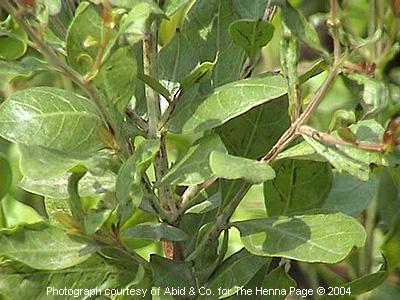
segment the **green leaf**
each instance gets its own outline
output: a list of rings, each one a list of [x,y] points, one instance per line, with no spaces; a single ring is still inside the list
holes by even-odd
[[[61,0],[39,0],[38,3],[39,5],[39,3],[46,6],[46,10],[47,9],[50,16],[54,16],[58,14],[61,10],[62,6]]]
[[[99,247],[77,236],[69,235],[61,229],[41,223],[33,226],[18,227],[15,231],[0,231],[0,254],[9,258],[20,262],[35,269],[50,270],[57,270],[70,267],[80,263],[88,259],[91,253],[95,252]]]
[[[137,1],[129,5],[131,9],[128,14],[123,17],[120,22],[119,26],[118,37],[123,36],[130,46],[142,40],[146,37],[146,32],[147,28],[148,20],[154,16],[159,15],[164,16],[164,12],[152,1]]]
[[[180,87],[182,91],[186,91],[187,90],[195,84],[200,82],[206,78],[208,78],[212,71],[215,65],[217,60],[213,62],[204,62],[199,65],[194,69],[187,75],[182,79]]]
[[[198,204],[194,205],[187,210],[186,213],[199,214],[203,214],[211,211],[219,207],[221,203],[221,193],[218,192],[207,198],[206,199]]]
[[[218,289],[220,288],[229,290],[229,293],[223,296],[227,296],[235,294],[239,288],[244,287],[259,270],[268,260],[266,258],[250,254],[246,249],[242,249],[229,257],[218,267],[208,282],[207,287],[213,291],[214,296],[200,296],[199,299],[218,299]]]
[[[222,140],[231,154],[252,159],[258,159],[267,153],[287,128],[290,123],[287,112],[288,108],[288,101],[284,98],[280,98],[275,101],[268,102],[260,106],[256,107],[244,114],[227,122],[216,130],[220,135]]]
[[[261,19],[264,15],[264,14],[267,4],[271,1],[267,0],[255,0],[251,1],[245,0],[234,0],[233,3],[236,8],[243,19]]]
[[[381,153],[359,149],[351,146],[337,145],[329,145],[322,142],[311,137],[303,135],[303,137],[319,155],[325,158],[341,173],[346,172],[362,180],[367,181],[369,177],[370,169],[370,164],[381,165],[387,165],[388,163],[386,158]],[[374,120],[363,120],[349,127],[356,136],[358,141],[380,143],[384,130],[381,125]],[[333,131],[332,135],[338,137],[337,133]]]
[[[23,175],[32,179],[39,180],[52,179],[61,177],[76,166],[82,166],[89,170],[95,174],[103,175],[106,169],[108,169],[109,163],[110,151],[106,150],[105,149],[89,157],[86,155],[81,155],[75,157],[63,152],[39,146],[31,146],[20,144],[18,144],[18,148],[21,155],[20,164],[20,170]]]
[[[121,226],[123,225],[131,215],[133,209],[139,206],[143,195],[141,177],[150,165],[156,154],[159,149],[159,140],[144,140],[135,150],[134,154],[125,162],[118,172],[116,184],[116,197],[119,205],[117,210]]]
[[[218,135],[215,134],[204,137],[198,141],[191,147],[186,155],[176,163],[162,179],[161,184],[193,185],[201,183],[213,176],[213,173],[210,167],[210,156],[213,151],[225,152],[226,150],[224,145]]]
[[[93,103],[88,99],[74,93],[56,88],[42,87],[36,87],[25,90],[16,92],[0,105],[0,135],[10,141],[31,146],[40,146],[74,155],[80,156],[97,151],[102,147],[96,133],[97,128],[103,123]]]
[[[387,167],[380,171],[380,173],[376,197],[377,197],[378,211],[381,221],[389,228],[394,222],[400,209],[400,201],[398,185],[399,187],[400,173],[397,168]]]
[[[198,98],[193,101],[180,103],[177,107],[170,120],[167,124],[168,129],[174,132],[181,133],[195,133],[214,128],[221,125],[229,120],[246,112],[252,108],[286,94],[286,84],[283,78],[279,75],[274,75],[261,78],[254,78],[246,79],[227,84],[217,89],[209,96],[204,99]]]
[[[175,14],[178,10],[186,5],[193,0],[167,0],[164,6],[165,14],[169,17],[170,17]]]
[[[212,171],[214,175],[218,177],[232,180],[233,179],[243,179],[247,181],[255,184],[264,182],[275,178],[275,172],[273,168],[266,163],[248,159],[241,157],[234,156],[221,152],[213,151],[210,156],[210,166]]]
[[[367,181],[362,181],[352,176],[339,174],[338,172],[334,172],[332,187],[322,207],[331,210],[336,210],[355,217],[359,215],[369,204],[375,196],[377,184],[375,177],[373,176]]]
[[[30,224],[37,223],[43,221],[43,219],[36,211],[36,210],[31,207],[16,200],[12,196],[7,195],[4,199],[0,200],[0,222],[3,215],[3,227],[8,228],[14,227],[23,224]]]
[[[382,246],[382,250],[385,257],[387,261],[388,267],[389,272],[395,269],[400,266],[400,213],[398,213],[396,218],[390,231],[385,237],[385,240]]]
[[[244,114],[227,122],[216,130],[221,137],[229,152],[235,155],[252,159],[258,159],[266,154],[269,150],[277,141],[290,124],[288,113],[288,103],[286,98],[280,98],[274,101],[268,102],[260,106],[256,107]],[[226,181],[222,180],[222,203],[227,203],[237,192],[240,189],[241,181]]]
[[[60,298],[68,300],[81,299],[89,299],[90,296],[97,298],[105,294],[105,289],[117,289],[121,290],[136,279],[138,272],[138,265],[130,264],[123,265],[104,258],[99,255],[95,255],[86,261],[74,267],[56,271],[40,271],[21,266],[15,262],[11,262],[4,264],[0,267],[0,293],[12,299],[44,299],[55,300]],[[74,294],[60,296],[55,292],[66,288],[72,287],[77,290],[81,289],[79,298]],[[46,290],[48,287],[54,289],[51,291]]]
[[[325,59],[330,57],[328,52],[321,46],[320,41],[318,35],[316,31],[299,11],[294,8],[289,2],[290,1],[280,1],[276,4],[279,4],[281,8],[281,13],[282,19],[285,24],[290,30],[294,34],[303,42],[309,47],[318,51],[322,53]]]
[[[170,100],[171,96],[171,94],[169,90],[157,80],[154,78],[145,74],[138,74],[138,79],[142,81],[150,87],[160,95],[169,100]]]
[[[69,26],[66,39],[66,50],[69,64],[75,69],[82,74],[86,73],[90,70],[96,59],[99,47],[102,41],[104,28],[102,19],[98,13],[94,5],[91,5],[87,2],[81,2],[76,11],[75,17]],[[109,40],[113,40],[115,37],[115,31],[111,31],[110,34]]]
[[[7,157],[2,153],[0,151],[0,200],[6,195],[12,183],[12,169]]]
[[[110,217],[113,210],[111,209],[91,209],[87,214],[84,219],[83,222],[85,233],[88,235],[92,235],[96,233],[104,224]]]
[[[172,40],[162,48],[158,56],[157,63],[159,69],[160,79],[172,82],[179,82],[198,65],[206,61],[214,61],[218,55],[218,60],[213,72],[212,81],[213,87],[217,87],[227,83],[238,79],[242,70],[242,66],[245,60],[245,54],[243,50],[232,42],[227,29],[231,23],[240,18],[236,10],[233,6],[232,0],[223,0],[217,1],[211,0],[196,1],[187,14],[181,30],[175,34]]]
[[[41,180],[57,178],[63,175],[72,168],[77,165],[84,165],[85,160],[71,157],[62,152],[39,146],[31,146],[22,144],[18,144],[18,148],[21,156],[20,165],[21,172],[24,176],[35,179]]]
[[[65,174],[65,175],[48,179],[48,178],[41,179],[35,178],[25,177],[20,181],[19,186],[25,190],[36,194],[53,198],[66,199],[69,197],[67,189],[68,178],[70,174]],[[115,189],[116,178],[115,174],[108,170],[106,173],[100,176],[99,175],[95,175],[89,172],[79,181],[79,193],[81,197],[96,195],[108,192],[113,192]]]
[[[27,49],[28,37],[25,31],[9,16],[4,20],[5,21],[0,22],[0,58],[5,59],[14,60],[19,58],[24,55]]]
[[[308,215],[285,216],[255,219],[247,221],[234,222],[233,225],[239,229],[242,241],[247,250],[253,254],[274,257],[283,257],[296,260],[308,262],[335,263],[344,259],[351,251],[355,247],[362,247],[365,242],[366,235],[363,227],[354,219],[341,213],[317,213]]]
[[[249,20],[238,20],[230,25],[229,30],[233,42],[244,49],[251,60],[254,61],[259,50],[263,47],[269,43],[273,36],[274,30],[274,26],[270,23],[266,21],[260,20],[255,21]]]
[[[363,97],[363,101],[362,103],[365,109],[367,116],[376,115],[383,111],[388,107],[390,96],[389,86],[381,80],[374,79],[366,75],[353,73],[347,77],[354,80],[358,83],[364,85]]]
[[[288,149],[282,152],[277,155],[277,160],[281,160],[289,158],[300,160],[310,160],[315,161],[326,162],[327,160],[323,157],[318,154],[307,142],[303,141]]]
[[[191,270],[191,263],[189,262],[174,261],[152,254],[150,258],[150,262],[154,281],[154,285],[163,288],[185,288],[188,293],[190,287],[196,288],[196,283]]]
[[[261,285],[263,290],[268,289],[274,289],[275,291],[279,290],[281,291],[283,290],[287,292],[293,287],[297,286],[296,282],[289,276],[282,266],[275,269],[268,273]],[[268,295],[268,300],[283,300],[286,298],[286,294],[284,295],[279,293],[275,293],[277,294]],[[261,297],[255,299],[263,299]]]
[[[107,61],[104,62],[94,80],[94,84],[105,94],[107,100],[115,105],[120,112],[123,112],[134,94],[137,74],[137,65],[134,53],[127,47],[120,48],[111,54]]]
[[[383,265],[380,270],[374,273],[368,274],[341,285],[337,288],[343,288],[340,290],[346,291],[346,295],[343,292],[335,296],[335,299],[341,300],[345,300],[356,299],[355,295],[356,296],[364,294],[378,287],[385,281],[389,274],[386,269],[385,265]],[[326,295],[320,299],[325,300],[332,298],[331,296]]]
[[[186,240],[190,237],[186,233],[179,229],[165,223],[160,223],[158,224],[140,224],[129,228],[123,232],[123,237],[127,238],[131,238],[146,239],[156,241],[166,240],[173,241],[181,241]]]
[[[48,69],[46,62],[42,61],[35,57],[27,56],[18,61],[0,60],[0,86],[4,87],[11,82],[16,79],[21,78],[27,78],[31,77],[35,74]]]
[[[284,215],[296,212],[303,212],[311,209],[320,208],[330,189],[332,182],[332,174],[330,164],[320,162],[293,160],[278,162],[274,167],[277,174],[274,180],[264,183],[264,191],[265,205],[268,216]]]

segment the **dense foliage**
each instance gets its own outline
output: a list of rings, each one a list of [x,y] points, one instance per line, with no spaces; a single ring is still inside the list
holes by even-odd
[[[400,118],[396,114],[400,107],[400,41],[399,30],[400,0],[291,1],[281,0],[98,0],[87,1],[58,0],[2,0],[0,4],[0,86],[2,95],[0,112],[0,299],[233,299],[284,299],[289,292],[293,297],[345,299],[400,299],[400,174],[399,170]],[[279,289],[280,293],[268,294],[268,289]]]

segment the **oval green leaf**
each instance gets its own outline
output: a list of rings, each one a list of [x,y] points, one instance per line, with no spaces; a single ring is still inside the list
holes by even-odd
[[[300,261],[309,262],[336,263],[344,259],[354,247],[362,247],[365,242],[366,236],[364,228],[352,217],[339,213],[316,213],[316,214],[293,216],[285,216],[255,219],[247,221],[234,222],[233,225],[239,229],[242,241],[247,250],[255,255],[259,255],[275,257],[283,257]]]
[[[72,92],[55,88],[43,87],[36,87],[14,93],[4,102],[0,105],[0,136],[10,141],[31,146],[40,146],[79,156],[97,151],[102,147],[96,131],[98,127],[103,123],[94,104],[88,99]]]
[[[193,101],[182,102],[176,109],[170,120],[167,124],[168,129],[177,133],[195,133],[200,132],[214,128],[223,124],[229,120],[246,112],[252,108],[261,104],[272,100],[286,94],[287,86],[285,81],[281,75],[272,75],[261,78],[254,78],[246,79],[227,84],[217,89],[209,96],[204,99],[198,97]]]

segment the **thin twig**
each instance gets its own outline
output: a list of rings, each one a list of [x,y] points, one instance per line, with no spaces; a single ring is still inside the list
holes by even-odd
[[[200,243],[196,248],[186,259],[188,261],[192,261],[202,254],[206,246],[213,241],[217,239],[220,234],[226,227],[227,223],[246,193],[247,193],[251,186],[252,185],[248,183],[244,183],[238,192],[225,208],[222,213],[218,216],[216,221],[213,225],[207,232],[203,238]]]
[[[331,10],[331,17],[328,21],[328,25],[331,27],[332,35],[334,45],[334,58],[337,62],[341,54],[341,51],[339,35],[339,28],[341,24],[341,22],[338,15],[338,5],[339,7],[337,0],[330,0]]]
[[[127,116],[137,124],[143,131],[148,132],[148,124],[146,120],[145,120],[140,116],[133,110],[129,108],[127,108],[126,111]]]
[[[318,90],[315,95],[299,118],[292,123],[292,124],[281,137],[278,141],[271,149],[261,160],[262,161],[271,162],[278,154],[281,151],[295,138],[301,125],[305,124],[309,119],[312,113],[317,107],[322,99],[333,84],[339,72],[339,69],[344,61],[344,57],[339,60],[339,62],[335,62],[328,75],[321,86]]]
[[[181,201],[179,211],[178,210],[179,215],[183,214],[187,209],[191,200],[195,198],[200,192],[206,189],[212,185],[218,179],[215,177],[213,177],[200,184],[188,187],[183,194],[181,198]]]
[[[159,181],[165,174],[168,170],[168,162],[164,138],[163,134],[158,129],[159,120],[161,113],[159,97],[156,91],[149,86],[147,84],[145,88],[146,94],[146,101],[148,117],[148,134],[150,138],[156,139],[160,140],[160,149],[158,152],[154,161],[154,167],[156,180]],[[144,74],[157,79],[157,69],[155,64],[157,52],[157,35],[156,24],[149,21],[147,25],[147,31],[145,40],[143,42],[143,66]],[[172,190],[171,186],[161,186],[159,189],[159,198],[161,202],[162,209],[169,211],[176,216],[177,214],[177,209],[174,197],[174,193]]]
[[[359,141],[355,141],[354,143],[350,143],[341,139],[324,132],[321,132],[315,129],[308,126],[303,125],[298,129],[298,133],[306,135],[320,140],[326,143],[334,145],[339,145],[357,148],[360,149],[370,151],[380,152],[380,153],[384,152],[384,146],[380,143],[375,143]]]

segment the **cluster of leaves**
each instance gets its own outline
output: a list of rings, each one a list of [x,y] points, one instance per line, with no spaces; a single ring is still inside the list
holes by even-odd
[[[332,36],[334,52],[324,47],[316,30],[289,1],[247,0],[105,0],[101,1],[7,0],[1,2],[0,45],[0,75],[2,92],[7,96],[0,106],[0,136],[18,147],[22,177],[18,184],[24,190],[43,197],[45,213],[16,200],[13,185],[18,172],[4,153],[0,157],[0,295],[6,299],[47,299],[46,287],[101,288],[195,288],[205,287],[214,292],[214,296],[186,295],[181,299],[217,299],[219,287],[229,291],[224,297],[239,298],[236,287],[286,288],[323,285],[350,288],[351,294],[342,297],[350,300],[383,284],[391,273],[399,283],[400,247],[399,173],[395,156],[400,134],[398,119],[388,120],[399,105],[400,88],[396,69],[389,66],[400,49],[397,33],[400,3],[395,1],[370,2],[379,7],[367,37],[351,30],[351,21],[344,21],[352,6],[344,0],[343,7],[333,0],[329,12],[317,15]],[[356,100],[332,113],[327,127],[318,121],[317,107],[331,87],[339,83],[346,85]],[[231,219],[243,199],[255,187],[262,187],[265,208],[259,218]],[[280,72],[256,73],[263,48],[277,39],[280,51]],[[317,57],[311,66],[301,59],[301,46]],[[346,261],[346,275],[337,273],[328,265]],[[164,254],[142,251],[151,245],[162,246]],[[240,232],[239,249],[232,247],[235,231]],[[377,215],[384,224],[383,229],[377,227]],[[300,280],[299,273],[307,276],[307,284]]]

